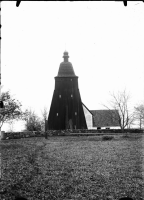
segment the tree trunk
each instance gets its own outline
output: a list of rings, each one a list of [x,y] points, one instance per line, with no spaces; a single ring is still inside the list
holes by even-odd
[[[141,121],[141,117],[140,119],[140,131],[141,129],[142,124]]]

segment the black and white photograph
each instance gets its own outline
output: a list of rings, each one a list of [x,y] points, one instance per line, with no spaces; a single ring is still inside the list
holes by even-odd
[[[138,1],[10,1],[1,1],[1,41],[0,86],[0,199],[5,200],[97,200],[144,200],[144,68],[144,1]]]

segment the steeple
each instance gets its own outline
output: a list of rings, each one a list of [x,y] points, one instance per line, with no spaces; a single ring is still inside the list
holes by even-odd
[[[71,62],[68,61],[69,56],[67,51],[65,51],[63,55],[64,61],[60,63],[59,72],[58,70],[58,75],[56,76],[61,77],[75,77],[76,76]]]
[[[58,74],[55,78],[55,87],[53,95],[50,109],[48,118],[47,127],[46,129],[55,130],[76,129],[87,129],[87,126],[83,108],[80,94],[78,84],[78,76],[75,75],[74,70],[72,64],[68,60],[69,56],[67,51],[65,51],[63,55],[64,61],[60,63]]]

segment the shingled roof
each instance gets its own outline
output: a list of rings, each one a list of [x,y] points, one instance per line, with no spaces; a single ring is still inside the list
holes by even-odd
[[[110,127],[110,126],[112,127],[119,126],[119,114],[117,110],[90,110],[92,114],[93,112],[93,127]]]
[[[61,64],[60,62],[59,72],[58,70],[58,75],[56,76],[61,77],[76,77],[73,67],[71,62],[68,61],[69,55],[67,54],[69,53],[65,51],[63,56],[64,60]]]

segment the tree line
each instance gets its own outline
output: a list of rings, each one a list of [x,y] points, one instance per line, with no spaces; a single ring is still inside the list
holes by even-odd
[[[26,109],[25,111],[22,111],[22,104],[17,100],[13,98],[9,91],[7,91],[2,93],[1,98],[1,102],[4,106],[4,108],[0,108],[0,127],[1,129],[4,123],[8,123],[12,125],[14,121],[20,120],[24,120],[25,122],[25,130],[30,131],[40,131],[45,130],[45,123],[47,119],[48,115],[48,112],[46,107],[45,106],[41,112],[41,117],[38,116],[34,111],[30,109]],[[141,130],[144,126],[144,104],[140,104],[135,106],[132,112],[129,107],[130,96],[127,93],[125,89],[124,91],[123,91],[116,93],[109,94],[111,95],[111,101],[110,101],[108,106],[104,105],[107,109],[112,110],[117,110],[119,115],[116,119],[122,131],[127,128],[131,128],[135,123]]]
[[[48,112],[45,106],[41,113],[41,117],[38,116],[34,111],[30,109],[22,110],[22,104],[17,100],[13,98],[9,91],[5,91],[7,92],[3,92],[1,96],[0,121],[0,129],[1,129],[4,123],[8,123],[10,126],[10,131],[13,131],[13,124],[16,120],[17,121],[21,120],[25,122],[25,130],[30,131],[40,131],[45,130],[45,120],[46,120],[48,116]]]
[[[123,90],[116,93],[110,93],[111,99],[109,103],[109,106],[105,105],[104,105],[107,109],[111,110],[112,109],[117,110],[119,115],[118,116],[115,120],[117,120],[120,127],[122,131],[126,128],[130,129],[133,125],[137,125],[138,128],[141,129],[144,127],[144,103],[136,105],[132,110],[130,107],[130,95],[125,91],[127,90]]]

